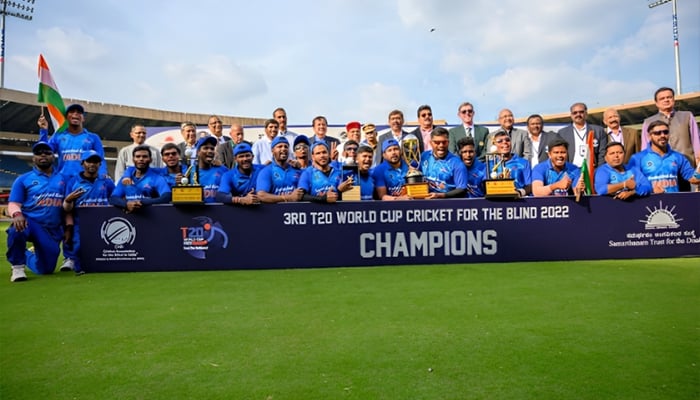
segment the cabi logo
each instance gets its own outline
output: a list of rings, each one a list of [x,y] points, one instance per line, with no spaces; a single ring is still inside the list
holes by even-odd
[[[123,248],[125,244],[133,245],[136,235],[136,229],[129,221],[121,217],[115,217],[103,222],[101,229],[101,237],[107,245],[112,245],[118,249]]]
[[[672,213],[676,209],[675,205],[670,208],[664,207],[661,201],[659,203],[659,207],[654,207],[654,209],[646,208],[650,212],[646,216],[646,220],[638,220],[645,224],[645,229],[649,230],[660,229],[676,229],[680,226],[677,222],[682,220],[682,218],[676,218],[676,214]]]
[[[216,248],[226,248],[228,245],[228,236],[219,222],[215,222],[209,217],[200,216],[192,219],[198,223],[194,226],[179,227],[182,233],[183,249],[192,256],[198,259],[205,259],[207,251],[213,246]]]

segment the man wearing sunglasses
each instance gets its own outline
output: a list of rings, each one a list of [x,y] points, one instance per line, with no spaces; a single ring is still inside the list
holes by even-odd
[[[652,185],[653,193],[664,193],[679,192],[678,177],[682,177],[692,184],[699,184],[700,180],[694,174],[693,168],[687,158],[682,154],[673,150],[669,144],[670,131],[669,126],[665,121],[657,120],[650,123],[648,127],[648,131],[650,140],[646,149],[632,156],[630,162],[630,166],[639,168]]]
[[[431,134],[431,149],[422,153],[419,167],[429,185],[429,194],[427,199],[464,197],[467,191],[468,184],[467,179],[467,169],[459,157],[448,151],[449,138],[449,134],[447,130],[441,127],[436,127]]]
[[[486,127],[475,125],[474,120],[475,110],[473,105],[467,101],[459,105],[457,116],[461,119],[462,124],[449,130],[449,141],[448,150],[454,154],[459,155],[459,148],[458,143],[460,139],[467,137],[473,137],[475,146],[476,157],[483,161],[489,145],[486,141],[489,131]]]
[[[520,129],[514,127],[514,116],[511,110],[507,109],[504,109],[499,112],[498,119],[500,127],[497,131],[488,135],[487,140],[488,143],[492,142],[496,132],[505,132],[511,140],[511,152],[529,161],[532,153],[531,143],[528,137],[527,131]]]
[[[490,170],[487,174],[495,173],[514,179],[515,188],[521,198],[531,194],[532,173],[529,161],[512,152],[512,140],[504,130],[495,131],[492,142],[496,147],[496,152],[500,157],[499,162],[494,165],[489,165]]]

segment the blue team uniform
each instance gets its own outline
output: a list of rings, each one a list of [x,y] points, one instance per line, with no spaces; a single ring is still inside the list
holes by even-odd
[[[486,165],[482,162],[476,159],[475,159],[471,167],[466,167],[467,171],[467,198],[473,198],[484,197],[485,193],[483,181],[486,179]]]
[[[17,178],[13,184],[8,202],[21,203],[21,210],[27,221],[27,228],[19,233],[12,224],[7,230],[7,258],[11,265],[27,265],[35,272],[41,274],[49,274],[54,271],[60,251],[59,244],[62,240],[63,234],[63,210],[62,206],[66,184],[65,175],[55,172],[51,175],[45,174],[35,167],[30,171]],[[26,244],[29,240],[34,244],[35,252],[35,262],[27,262]]]
[[[40,129],[39,135],[40,135],[39,141],[46,141],[58,155],[57,171],[68,177],[72,177],[77,175],[83,171],[81,163],[82,153],[87,151],[94,150],[104,159],[104,150],[101,140],[98,135],[85,129],[80,134],[74,134],[64,131],[57,132],[49,138],[47,129]],[[108,175],[106,163],[104,161],[99,168],[99,175]]]
[[[436,159],[431,151],[425,151],[421,156],[420,169],[429,185],[429,192],[434,193],[446,193],[456,189],[466,189],[468,185],[466,168],[460,158],[453,154],[448,152],[444,159]]]
[[[692,167],[686,157],[680,153],[673,150],[667,144],[667,152],[662,156],[655,152],[649,147],[645,150],[633,155],[629,164],[632,167],[638,167],[653,187],[656,183],[664,188],[665,192],[679,192],[678,175],[680,174],[684,179],[688,180],[693,177],[694,172]]]
[[[302,170],[288,165],[286,169],[280,166],[280,165],[273,161],[262,169],[258,175],[256,186],[258,191],[262,191],[276,195],[287,195],[292,193],[297,188]]]
[[[385,187],[388,195],[395,196],[400,196],[405,183],[405,178],[409,168],[405,161],[401,159],[401,163],[398,168],[394,168],[385,160],[374,169],[373,176],[375,180],[375,186],[378,188]]]
[[[73,212],[74,222],[73,245],[71,249],[64,248],[64,257],[74,260],[74,270],[77,272],[81,271],[79,254],[80,246],[80,229],[79,218],[80,214],[79,209],[84,207],[109,206],[109,198],[112,194],[115,188],[114,182],[108,176],[98,176],[93,182],[79,174],[68,181],[65,192],[65,197],[78,188],[82,188],[86,190],[82,195],[75,200]]]
[[[538,164],[532,171],[532,181],[542,181],[545,186],[555,183],[563,178],[566,173],[572,181],[572,185],[576,185],[580,176],[580,169],[574,163],[567,162],[561,172],[556,171],[553,167],[549,159]],[[561,196],[565,196],[569,194],[566,190],[557,189],[551,194]]]
[[[204,203],[212,203],[216,202],[216,193],[218,192],[221,179],[228,170],[225,166],[220,166],[216,167],[212,166],[211,168],[205,169],[197,169],[197,180],[203,188],[204,194]]]
[[[651,184],[649,182],[642,172],[635,166],[624,166],[625,171],[621,173],[617,170],[611,167],[606,163],[596,169],[595,176],[595,190],[598,195],[604,195],[608,194],[608,190],[607,186],[610,184],[617,184],[622,183],[633,176],[635,180],[635,191],[637,195],[642,196],[650,194],[652,190]]]
[[[256,188],[257,179],[260,172],[264,167],[258,164],[253,164],[250,175],[245,175],[236,167],[226,172],[222,178],[218,191],[222,193],[230,195],[234,197],[243,197],[252,191],[255,192]]]
[[[530,162],[515,154],[512,154],[512,158],[505,162],[505,167],[510,170],[510,176],[514,181],[515,189],[523,189],[532,183],[532,171]],[[499,169],[495,172],[500,173],[503,166],[499,166]]]
[[[149,168],[143,176],[137,178],[132,174],[129,178],[133,181],[129,185],[124,184],[125,179],[120,180],[112,194],[112,198],[125,199],[126,202],[131,201],[140,201],[144,204],[151,204],[152,200],[161,196],[166,193],[171,193],[171,189],[163,177],[153,170]]]
[[[324,172],[315,167],[308,167],[302,173],[299,182],[298,187],[304,190],[308,194],[315,196],[323,196],[332,190],[338,192],[338,186],[341,182],[342,176],[342,172],[338,169],[331,167],[327,173]]]
[[[164,178],[166,182],[171,188],[179,184],[181,182],[176,182],[176,178],[177,174],[169,172],[167,167],[154,167],[149,168]],[[134,170],[135,172],[135,167],[131,166],[130,165],[124,173],[125,176],[132,176]],[[187,169],[188,168],[180,163],[180,173],[184,175]]]
[[[374,200],[374,193],[375,181],[373,175],[373,170],[371,170],[365,175],[358,173],[360,190],[360,194],[361,200]]]

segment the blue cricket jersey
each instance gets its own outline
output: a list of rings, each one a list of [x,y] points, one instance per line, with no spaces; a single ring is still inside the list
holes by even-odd
[[[49,138],[47,129],[40,129],[39,136],[39,141],[47,141],[57,155],[57,171],[68,177],[76,176],[83,171],[81,163],[81,157],[83,152],[93,150],[97,152],[104,161],[104,150],[101,140],[98,135],[85,129],[80,133],[76,134],[72,134],[66,131],[61,131],[56,133]],[[102,161],[99,170],[99,175],[108,175],[106,162]]]
[[[642,196],[650,194],[652,190],[651,184],[649,182],[642,172],[635,166],[624,166],[624,172],[621,172],[611,167],[606,163],[596,169],[595,174],[595,190],[598,195],[604,195],[608,194],[608,190],[607,186],[610,184],[617,184],[622,183],[633,176],[635,180],[635,191],[637,195]]]
[[[373,170],[371,170],[365,175],[361,174],[363,173],[358,173],[361,200],[374,200],[374,193],[375,181],[373,175]]]
[[[50,176],[35,167],[33,169],[17,178],[13,184],[9,198],[9,202],[21,203],[21,210],[26,218],[39,222],[42,226],[49,227],[60,227],[63,223],[63,207],[62,207],[67,180],[64,175],[54,171]]]
[[[455,189],[466,189],[468,185],[467,178],[467,170],[460,158],[449,151],[444,159],[438,159],[434,157],[432,150],[424,151],[421,156],[420,169],[429,185],[429,192],[446,193]]]
[[[176,182],[177,173],[170,173],[167,167],[154,167],[149,168],[164,178],[166,182],[171,188],[179,184],[181,182]],[[132,175],[136,167],[130,166],[124,173],[124,175]],[[180,173],[184,174],[188,168],[185,165],[179,164],[180,168]]]
[[[262,191],[276,195],[287,195],[292,193],[297,187],[301,174],[302,170],[294,168],[289,165],[285,168],[282,167],[274,161],[262,169],[258,175],[256,186],[258,191]]]
[[[375,180],[375,188],[385,187],[388,195],[395,196],[400,196],[405,183],[405,178],[409,168],[405,161],[401,160],[400,166],[398,168],[394,168],[385,160],[374,169],[373,176]]]
[[[472,198],[485,197],[484,181],[486,178],[486,165],[482,162],[477,159],[475,159],[471,167],[466,167],[467,173],[467,197]]]
[[[303,171],[299,180],[298,187],[304,190],[308,194],[315,196],[323,196],[332,190],[338,192],[338,186],[341,182],[342,176],[342,172],[338,169],[331,167],[328,172],[324,172],[315,167],[311,166]]]
[[[573,163],[567,162],[562,170],[563,171],[556,171],[553,167],[551,161],[549,159],[538,164],[532,171],[532,181],[542,181],[545,186],[555,183],[564,178],[567,174],[572,181],[572,186],[577,184],[580,174],[580,168]],[[559,189],[553,191],[552,195],[557,195],[564,196],[568,195],[568,191]]]
[[[258,164],[253,164],[250,175],[243,174],[236,166],[232,169],[225,173],[221,180],[221,182],[218,190],[220,193],[229,194],[235,197],[242,197],[247,195],[251,190],[256,191],[256,185],[258,176],[260,172],[264,167]]]
[[[171,189],[163,177],[153,170],[149,168],[143,176],[137,178],[133,175],[123,177],[117,185],[112,194],[115,197],[124,198],[127,202],[140,200],[157,198],[166,193],[170,193]],[[130,178],[133,183],[125,184],[126,178]]]
[[[218,192],[221,179],[228,170],[225,166],[217,166],[219,167],[212,166],[211,168],[205,169],[197,169],[197,182],[203,187],[204,195],[204,203],[211,203],[216,202],[216,193]]]
[[[694,172],[692,167],[686,157],[680,153],[673,150],[668,144],[666,153],[662,156],[652,150],[650,145],[646,150],[634,154],[630,160],[630,166],[639,168],[646,177],[652,186],[659,185],[664,188],[665,192],[678,192],[678,174],[687,180],[693,177]]]
[[[75,208],[82,207],[105,206],[109,205],[109,198],[112,194],[116,186],[110,177],[100,175],[93,182],[79,174],[78,176],[71,178],[66,186],[65,195],[66,196],[80,187],[86,190],[81,196],[76,199],[75,204]]]

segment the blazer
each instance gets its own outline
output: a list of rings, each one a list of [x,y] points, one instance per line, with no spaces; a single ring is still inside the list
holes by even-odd
[[[608,140],[607,134],[604,128],[598,125],[587,123],[588,132],[593,131],[594,135],[594,167],[604,164],[605,147],[607,146]],[[576,149],[574,148],[575,144],[575,135],[573,125],[571,124],[557,131],[561,138],[568,142],[569,146],[568,157],[569,162],[573,161],[574,156]]]
[[[548,153],[550,145],[553,141],[562,139],[560,135],[554,132],[548,131],[542,131],[540,136],[539,154],[537,154],[538,159],[538,163],[549,159]],[[532,154],[532,158],[536,155],[531,144]],[[529,133],[528,135],[528,141],[529,139]]]
[[[626,165],[634,154],[641,151],[641,132],[642,131],[627,127],[622,127],[622,132],[624,147],[624,158],[623,163]],[[608,143],[613,142],[614,140],[611,135],[607,132]]]
[[[511,152],[527,160],[530,160],[532,153],[531,143],[529,139],[527,131],[513,127],[508,134],[511,139]],[[493,143],[493,139],[497,132],[503,132],[506,130],[500,127],[499,129],[489,134],[486,141],[489,148]]]
[[[475,143],[475,151],[477,159],[483,160],[488,149],[487,142],[486,142],[489,132],[488,128],[474,124],[474,128],[472,133]],[[458,145],[459,140],[466,137],[466,131],[463,124],[449,129],[449,151],[460,157]]]
[[[383,160],[383,156],[382,147],[384,141],[394,138],[393,134],[390,130],[378,136],[377,143],[378,143],[374,153],[374,158],[373,162],[377,165],[381,164]],[[414,135],[417,137],[419,144],[419,150],[424,148],[422,137],[419,131],[419,135]],[[402,130],[401,139],[402,140],[410,133]],[[403,160],[403,154],[402,157]]]
[[[235,165],[235,158],[233,154],[233,148],[237,145],[232,141],[227,141],[226,143],[216,145],[216,151],[215,160],[221,162],[221,165],[223,165],[230,169]],[[246,143],[252,146],[250,142],[244,140],[240,143]]]

